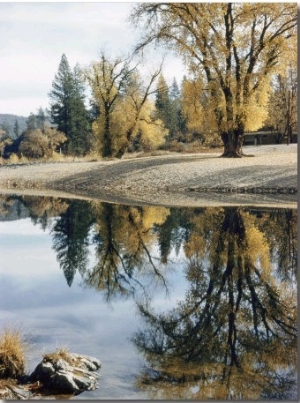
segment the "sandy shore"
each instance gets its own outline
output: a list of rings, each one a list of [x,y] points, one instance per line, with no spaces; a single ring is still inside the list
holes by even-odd
[[[73,196],[84,198],[94,198],[105,201],[128,203],[176,206],[194,206],[228,204],[252,204],[296,206],[297,198],[297,144],[245,147],[245,152],[255,156],[241,159],[229,159],[219,158],[220,153],[182,154],[170,154],[164,156],[93,162],[45,163],[5,166],[0,166],[0,192],[5,193],[47,194],[62,197]]]

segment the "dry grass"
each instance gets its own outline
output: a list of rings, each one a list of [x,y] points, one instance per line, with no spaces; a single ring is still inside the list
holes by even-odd
[[[45,354],[43,356],[43,361],[45,362],[49,361],[52,362],[56,362],[61,359],[72,365],[74,363],[70,355],[68,350],[64,348],[61,348],[51,353]]]
[[[5,329],[0,336],[0,378],[16,378],[20,376],[24,375],[25,363],[25,356],[26,344],[19,330]]]
[[[53,152],[52,157],[35,158],[35,159],[22,156],[21,157],[14,153],[7,159],[0,157],[0,165],[9,165],[22,164],[26,164],[30,163],[31,164],[45,162],[74,162],[74,161],[79,162],[94,162],[103,160],[102,157],[95,153],[91,153],[83,157],[67,156],[59,153]]]
[[[177,153],[187,154],[202,153],[215,153],[222,150],[222,148],[210,145],[201,145],[198,141],[184,144],[180,142],[174,142],[167,144],[156,150],[135,152],[126,152],[121,159],[130,159],[155,156],[162,156]],[[22,156],[20,157],[14,153],[7,159],[0,157],[0,165],[31,164],[45,162],[61,162],[65,163],[70,162],[92,162],[113,160],[118,158],[102,158],[97,152],[92,152],[83,157],[69,156],[55,152],[54,151],[51,157],[45,157],[37,159],[32,159]]]

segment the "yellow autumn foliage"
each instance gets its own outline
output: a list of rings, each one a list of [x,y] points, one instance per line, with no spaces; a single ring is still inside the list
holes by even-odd
[[[144,207],[143,210],[143,214],[142,218],[143,224],[144,229],[147,230],[153,227],[153,225],[163,225],[170,213],[170,212],[169,208],[163,207],[157,207],[152,206],[148,207]]]

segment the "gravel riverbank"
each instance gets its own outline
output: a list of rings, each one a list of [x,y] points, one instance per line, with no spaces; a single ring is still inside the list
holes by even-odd
[[[163,156],[92,162],[46,163],[4,166],[0,166],[0,191],[14,193],[48,194],[59,196],[72,196],[99,199],[105,201],[144,204],[162,204],[172,206],[194,206],[206,204],[277,204],[296,205],[297,199],[297,144],[277,145],[245,147],[244,152],[255,156],[249,158],[235,159],[219,158],[220,153],[180,154],[171,154]]]

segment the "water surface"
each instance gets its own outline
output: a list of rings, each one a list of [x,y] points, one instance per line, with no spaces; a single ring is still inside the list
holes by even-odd
[[[32,371],[45,353],[64,346],[73,352],[91,355],[100,359],[102,363],[99,390],[78,395],[75,399],[169,399],[220,400],[233,399],[246,400],[281,399],[297,399],[296,356],[296,269],[297,211],[290,209],[268,209],[237,207],[197,208],[138,207],[44,197],[24,197],[0,196],[0,270],[1,274],[0,295],[0,326],[21,326],[31,343],[28,353],[28,371]]]

